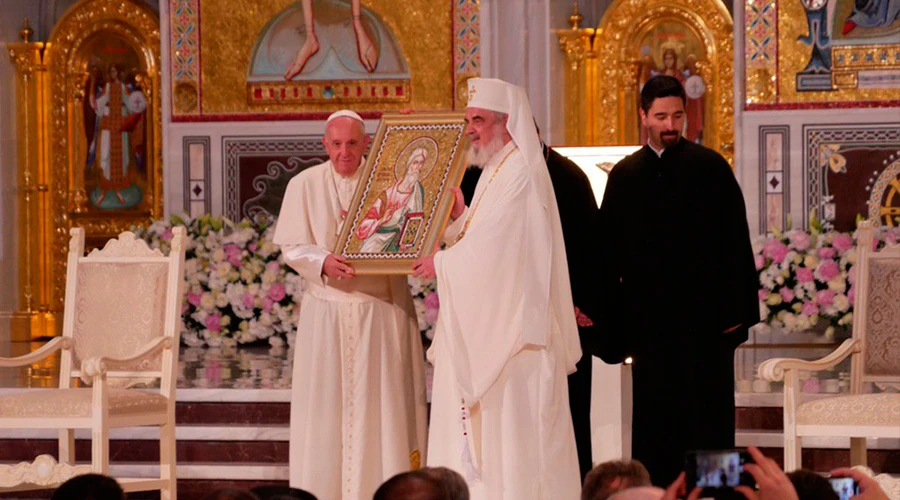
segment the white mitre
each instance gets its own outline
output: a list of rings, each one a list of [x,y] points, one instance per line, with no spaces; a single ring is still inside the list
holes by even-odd
[[[482,78],[473,78],[468,80],[468,108],[478,108],[508,114],[507,130],[529,166],[546,168],[544,161],[543,152],[526,92],[523,88],[498,79]]]
[[[360,123],[364,123],[360,115],[353,111],[347,109],[343,109],[333,113],[327,118],[326,123],[327,124],[334,120],[338,118],[345,117],[351,118],[360,122]]]

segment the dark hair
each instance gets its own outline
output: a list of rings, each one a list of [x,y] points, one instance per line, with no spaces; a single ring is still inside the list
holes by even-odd
[[[401,500],[409,498],[414,498],[418,500],[443,500],[444,494],[442,490],[440,482],[430,475],[420,470],[416,470],[398,474],[392,477],[380,486],[373,496],[373,500]]]
[[[470,496],[467,484],[462,476],[454,470],[444,467],[425,467],[420,470],[434,479],[439,483],[443,495],[443,500],[469,500]]]
[[[787,474],[798,495],[799,500],[838,500],[839,497],[827,479],[816,473],[808,470],[800,469]]]
[[[260,500],[287,500],[291,499],[298,500],[317,500],[314,494],[303,490],[286,486],[272,485],[256,486],[249,491],[258,496]]]
[[[241,490],[226,488],[222,488],[211,492],[202,498],[205,500],[259,500],[259,498],[254,494],[250,492]]]
[[[647,114],[655,99],[669,97],[677,97],[681,98],[682,102],[686,103],[686,95],[683,87],[679,81],[674,77],[666,75],[656,75],[645,83],[641,91],[641,109]]]
[[[614,493],[627,488],[643,486],[652,486],[649,473],[644,465],[640,461],[633,460],[629,461],[607,461],[596,466],[586,475],[580,500],[605,500]]]
[[[115,479],[101,474],[85,474],[71,478],[58,487],[52,495],[51,500],[125,500],[125,495],[122,489]]]

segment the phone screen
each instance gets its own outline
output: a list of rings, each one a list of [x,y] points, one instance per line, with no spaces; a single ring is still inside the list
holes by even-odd
[[[848,500],[859,493],[858,486],[852,478],[829,478],[829,482],[834,490],[837,494],[840,500]]]
[[[706,489],[730,489],[740,485],[754,486],[755,482],[750,474],[744,470],[744,463],[752,463],[752,459],[746,451],[740,450],[699,450],[688,452],[686,456],[686,470],[689,490],[696,486]]]

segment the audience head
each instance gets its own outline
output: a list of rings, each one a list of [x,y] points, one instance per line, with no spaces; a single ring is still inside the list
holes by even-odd
[[[257,496],[251,492],[226,488],[222,488],[211,492],[202,498],[205,500],[260,500]]]
[[[816,473],[811,471],[801,469],[788,473],[787,475],[796,490],[799,500],[838,500],[839,497],[827,479]]]
[[[426,467],[420,470],[434,479],[439,483],[444,496],[443,500],[470,500],[468,487],[463,477],[458,473],[446,467]]]
[[[649,473],[642,463],[636,460],[629,461],[610,461],[599,464],[588,473],[585,479],[582,491],[581,500],[607,500],[612,494],[625,489],[643,486],[651,486]]]
[[[286,486],[272,485],[254,487],[250,491],[254,494],[261,500],[317,500],[316,496],[309,492],[299,489],[293,488]]]
[[[125,500],[125,493],[115,479],[104,475],[96,474],[84,474],[72,478],[60,485],[52,495],[51,500]]]
[[[427,473],[420,470],[416,470],[395,475],[380,486],[373,496],[373,500],[444,500],[444,495],[439,481]]]
[[[660,488],[651,486],[641,486],[637,487],[631,487],[624,489],[612,494],[609,498],[609,500],[659,500],[663,498],[666,492],[666,491]]]

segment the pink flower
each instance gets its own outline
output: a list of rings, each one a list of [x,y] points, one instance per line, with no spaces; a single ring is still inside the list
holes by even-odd
[[[818,314],[819,310],[818,306],[814,302],[810,301],[805,301],[802,307],[801,313],[806,316],[810,316]]]
[[[425,307],[431,309],[435,309],[439,308],[440,304],[439,297],[436,292],[429,292],[424,298],[424,303]]]
[[[284,285],[279,283],[272,284],[267,293],[267,297],[276,302],[280,302],[286,295],[286,291]]]
[[[426,309],[424,316],[425,321],[429,324],[435,324],[438,318],[439,313],[439,309]]]
[[[848,300],[852,303],[856,302],[855,301],[855,285],[851,285],[850,289],[849,289],[847,294]]]
[[[764,255],[776,263],[781,263],[789,251],[788,246],[777,240],[769,240],[764,247]]]
[[[226,260],[234,266],[239,268],[241,265],[241,256],[242,252],[236,245],[230,244],[224,246],[224,250],[226,255]]]
[[[264,297],[262,301],[262,305],[263,311],[268,313],[272,310],[274,305],[274,301],[268,297]]]
[[[855,264],[851,266],[847,272],[847,277],[848,281],[851,285],[855,284],[857,276],[856,270],[856,266]]]
[[[242,302],[244,307],[249,309],[253,308],[255,299],[254,298],[253,294],[250,293],[246,291],[242,298]]]
[[[780,293],[782,298],[784,302],[790,302],[794,300],[795,296],[795,295],[792,289],[785,287],[784,287],[780,289]]]
[[[814,274],[812,270],[808,268],[804,267],[798,267],[796,270],[796,278],[799,283],[806,283],[813,282],[814,278]]]
[[[161,236],[161,239],[165,241],[171,240],[173,237],[173,232],[171,228],[166,228],[163,232]]]
[[[215,313],[207,316],[205,322],[205,326],[210,330],[216,332],[221,332],[221,326],[220,322],[222,317],[220,313]]]
[[[822,247],[817,250],[817,254],[820,259],[833,259],[837,255],[837,251],[831,247]]]
[[[822,281],[830,281],[840,275],[840,270],[838,264],[833,260],[824,260],[817,266],[816,273]]]
[[[187,297],[189,303],[194,306],[197,307],[199,306],[201,302],[202,294],[198,293],[188,292]]]
[[[271,273],[276,274],[279,272],[280,268],[280,264],[276,261],[272,261],[266,264],[266,271]]]
[[[255,253],[257,251],[258,247],[258,243],[254,241],[248,244],[248,250]]]
[[[762,302],[766,300],[768,296],[768,291],[764,289],[759,289],[758,292],[758,298],[760,302]]]
[[[853,241],[852,237],[848,235],[843,233],[839,233],[833,238],[832,244],[838,251],[843,252],[848,250],[853,247]]]
[[[829,290],[820,290],[816,295],[815,300],[818,305],[825,307],[830,306],[833,302],[836,292]]]
[[[810,235],[805,232],[799,231],[791,234],[790,239],[790,245],[793,249],[802,251],[807,249],[810,245],[811,241]]]
[[[754,256],[755,262],[755,266],[757,271],[762,270],[765,265],[765,259],[762,255],[758,254]]]

